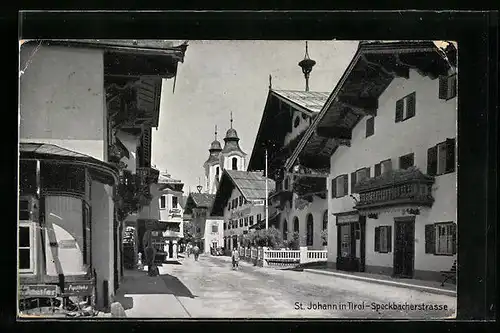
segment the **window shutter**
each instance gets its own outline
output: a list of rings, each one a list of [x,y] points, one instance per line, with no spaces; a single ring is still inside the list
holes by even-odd
[[[380,175],[381,175],[381,164],[379,163],[375,165],[375,174],[374,176],[376,177]]]
[[[456,232],[456,224],[454,223],[453,222],[450,226],[451,231],[452,235],[452,254],[456,254],[457,252],[457,244],[456,239],[457,241]]]
[[[369,178],[371,177],[371,168],[369,167],[367,167],[365,168],[366,172],[365,170],[366,174],[366,177]]]
[[[447,139],[446,142],[446,160],[445,171],[446,173],[455,171],[455,139]]]
[[[347,174],[343,176],[344,180],[344,195],[347,195],[349,191],[348,184],[348,176]]]
[[[387,251],[388,253],[392,252],[392,226],[387,226]]]
[[[435,146],[428,149],[427,164],[427,174],[433,176],[437,174],[437,146]]]
[[[375,252],[379,252],[380,250],[380,227],[375,227],[375,233],[374,246],[374,250]]]
[[[439,79],[439,99],[447,100],[448,98],[448,83],[449,81],[447,76],[440,76]]]
[[[331,198],[336,198],[336,178],[333,178],[331,181],[331,186],[332,184],[331,189]]]
[[[416,102],[416,95],[417,94],[413,93],[409,95],[407,99],[407,118],[411,118],[411,117],[415,116]]]
[[[352,172],[351,175],[351,193],[356,193],[355,189],[356,179],[356,172]]]
[[[403,99],[401,99],[396,102],[396,109],[395,118],[395,122],[400,122],[404,119],[403,118],[404,102]]]
[[[374,134],[374,117],[371,117],[367,119],[366,124],[366,137],[368,137]]]
[[[449,89],[450,93],[449,94],[448,99],[452,99],[452,98],[456,97],[457,93],[457,76],[456,74],[452,76],[451,75],[449,82],[450,87]]]
[[[429,253],[434,254],[435,252],[435,225],[433,224],[429,224],[425,225],[425,253]]]

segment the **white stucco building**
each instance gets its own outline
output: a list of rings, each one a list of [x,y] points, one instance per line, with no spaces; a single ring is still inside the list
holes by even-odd
[[[360,43],[357,53],[310,129],[306,133],[288,163],[288,167],[307,164],[308,168],[329,165],[330,171],[327,183],[328,191],[328,264],[339,269],[387,274],[399,277],[439,280],[441,271],[450,269],[456,257],[457,204],[456,171],[457,100],[456,95],[456,49],[451,46],[445,50],[437,49],[432,42],[397,42],[391,43]]]

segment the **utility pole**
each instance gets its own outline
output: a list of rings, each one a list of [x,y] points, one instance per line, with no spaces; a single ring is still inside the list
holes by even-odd
[[[266,192],[265,199],[265,215],[266,231],[268,228],[268,162],[267,149],[266,147],[265,154],[265,188]]]

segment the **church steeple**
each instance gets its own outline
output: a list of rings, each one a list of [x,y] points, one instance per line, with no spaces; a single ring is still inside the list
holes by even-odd
[[[215,125],[215,139],[211,144],[209,151],[212,155],[212,153],[217,153],[221,151],[222,150],[220,142],[217,139],[217,125]]]

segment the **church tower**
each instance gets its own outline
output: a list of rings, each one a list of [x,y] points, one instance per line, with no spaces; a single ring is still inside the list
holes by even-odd
[[[246,156],[247,154],[242,151],[239,145],[239,138],[236,131],[233,127],[233,122],[232,111],[231,113],[231,119],[230,117],[231,126],[226,133],[226,137],[224,138],[225,144],[220,154],[220,164],[224,169],[233,170],[246,171]]]
[[[220,163],[220,155],[222,150],[220,142],[217,139],[217,126],[215,126],[215,140],[211,143],[209,151],[209,156],[207,160],[204,164],[205,174],[206,192],[210,194],[215,194],[217,190],[218,184],[222,173],[222,169]]]

